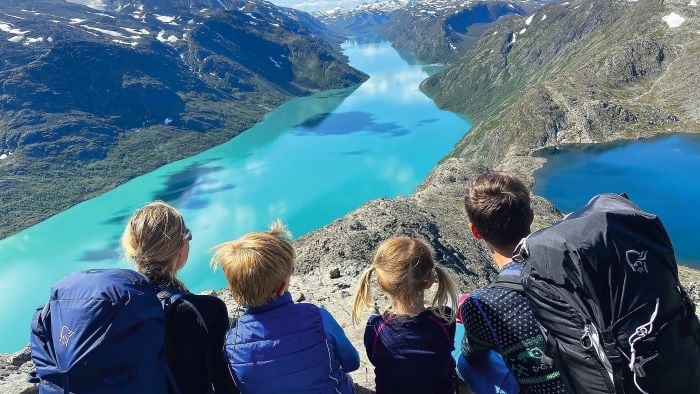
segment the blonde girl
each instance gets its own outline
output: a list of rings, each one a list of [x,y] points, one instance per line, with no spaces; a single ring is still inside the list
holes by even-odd
[[[225,304],[216,297],[191,294],[177,275],[187,262],[192,234],[186,226],[182,215],[173,207],[162,201],[155,201],[139,209],[131,216],[122,236],[122,245],[124,256],[135,264],[137,270],[158,287],[166,310],[166,345],[169,366],[174,375],[180,393],[230,393],[237,392],[227,367],[222,351],[225,333],[229,326],[227,310]]]
[[[385,241],[379,246],[371,266],[364,272],[357,287],[352,314],[353,321],[357,322],[362,312],[373,305],[371,289],[372,279],[375,275],[380,289],[389,296],[391,307],[385,314],[374,313],[368,320],[364,336],[364,342],[368,357],[375,367],[376,393],[454,393],[454,363],[451,353],[454,348],[455,321],[453,315],[456,305],[456,285],[447,273],[435,263],[430,247],[422,241],[407,237],[396,237]],[[425,292],[437,282],[437,289],[428,308],[425,302]]]

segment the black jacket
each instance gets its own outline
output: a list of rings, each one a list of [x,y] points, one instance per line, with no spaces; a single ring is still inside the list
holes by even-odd
[[[169,365],[177,383],[181,394],[238,393],[231,376],[223,352],[223,347],[225,334],[229,327],[229,320],[226,306],[219,298],[211,296],[190,294],[188,293],[176,302],[168,312],[166,319],[167,347]]]

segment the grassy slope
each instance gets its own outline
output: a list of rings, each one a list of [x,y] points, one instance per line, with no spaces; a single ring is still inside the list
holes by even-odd
[[[286,30],[267,26],[259,30],[237,20],[248,17],[239,12],[210,18],[205,25],[194,33],[199,41],[191,39],[188,53],[195,53],[198,61],[190,66],[214,88],[201,89],[177,84],[177,95],[186,105],[179,115],[180,121],[168,126],[156,122],[138,129],[133,125],[126,129],[120,129],[114,143],[104,144],[96,133],[86,135],[85,130],[95,129],[95,124],[108,124],[110,119],[83,112],[52,114],[54,102],[48,101],[46,108],[34,105],[29,109],[40,117],[49,113],[53,117],[42,126],[46,133],[37,128],[27,130],[35,141],[49,147],[50,153],[40,155],[27,153],[22,146],[10,157],[0,162],[0,238],[5,237],[80,202],[103,193],[134,177],[176,160],[187,157],[227,141],[262,119],[264,114],[292,97],[327,89],[347,87],[363,81],[367,76],[348,66],[346,57],[339,52],[337,42],[316,37],[309,39],[305,25],[297,20],[286,20],[291,27]],[[282,53],[289,50],[289,71],[275,68],[261,49],[242,57],[229,51],[242,47],[239,42],[247,29],[262,44]],[[62,63],[41,62],[37,60],[36,64],[45,65],[38,77],[47,74],[46,67],[61,82]],[[55,140],[57,133],[50,133],[74,120],[85,126],[72,134],[62,134]],[[105,157],[79,159],[81,153],[90,149],[91,145],[107,152]],[[130,105],[138,108],[150,105],[136,99],[114,109],[118,113]],[[240,91],[231,86],[230,76],[240,78],[248,88]],[[12,134],[16,126],[11,123],[3,124],[0,119],[0,129]],[[200,132],[187,127],[187,120],[193,120],[192,125],[204,124]],[[108,78],[122,81],[122,74],[115,73]],[[79,49],[88,45],[78,40],[74,46]],[[95,73],[87,68],[84,74],[88,77]],[[66,95],[59,83],[57,92]],[[112,61],[130,62],[119,57]],[[220,73],[217,78],[209,76],[214,72]],[[49,51],[44,58],[51,59]],[[193,84],[202,83],[195,78]],[[99,101],[103,96],[95,95]]]
[[[236,102],[219,109],[221,116],[227,119],[227,126],[221,129],[204,132],[195,132],[161,125],[149,127],[137,132],[123,134],[104,160],[66,162],[50,162],[24,157],[20,151],[2,162],[3,176],[0,180],[2,203],[0,238],[30,226],[81,201],[91,198],[108,191],[134,177],[176,160],[193,155],[208,148],[225,142],[261,119],[266,110],[250,103]],[[285,97],[269,95],[261,102],[270,108],[282,103]]]
[[[667,131],[700,131],[697,83],[700,73],[697,63],[700,41],[696,39],[698,25],[697,10],[681,2],[662,3],[657,1],[635,3],[600,0],[573,1],[569,6],[551,5],[538,10],[530,26],[525,25],[524,18],[510,17],[487,31],[478,46],[451,68],[425,81],[423,89],[435,98],[439,105],[466,114],[475,121],[475,127],[458,145],[453,155],[468,157],[477,165],[495,166],[508,155],[528,155],[539,148],[566,143],[594,143],[626,138],[640,138]],[[672,11],[680,12],[688,19],[680,28],[670,29],[660,19]],[[523,28],[528,30],[523,34],[517,34]]]

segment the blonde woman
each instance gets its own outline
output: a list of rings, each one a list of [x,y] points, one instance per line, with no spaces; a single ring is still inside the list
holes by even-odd
[[[187,262],[192,234],[185,225],[182,215],[173,207],[161,201],[156,201],[141,208],[129,219],[122,237],[122,246],[125,257],[134,262],[138,271],[144,275],[161,290],[159,296],[163,302],[166,312],[166,344],[168,363],[178,385],[179,392],[183,394],[194,393],[234,393],[238,391],[233,383],[222,352],[225,333],[229,327],[229,323],[226,305],[217,297],[191,294],[177,276],[178,272]]]
[[[456,286],[448,274],[435,263],[430,248],[422,241],[407,237],[397,237],[385,241],[379,246],[371,266],[362,275],[355,296],[352,317],[356,323],[361,313],[372,306],[371,282],[375,273],[380,290],[390,296],[391,310],[383,314],[377,312],[370,317],[365,330],[364,341],[368,357],[375,367],[376,393],[453,393],[455,389],[455,365],[451,353],[454,348],[455,320],[453,316],[456,300]],[[438,287],[430,308],[426,307],[424,292],[437,282]]]

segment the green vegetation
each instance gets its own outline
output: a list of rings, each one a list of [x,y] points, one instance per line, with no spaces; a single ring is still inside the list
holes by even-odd
[[[282,103],[285,98],[277,96],[258,94],[255,103],[219,103],[219,107],[209,108],[218,118],[226,120],[226,125],[220,129],[199,132],[161,125],[121,134],[115,146],[109,151],[104,159],[87,161],[39,160],[23,155],[21,151],[0,162],[0,169],[3,174],[0,184],[2,200],[2,209],[0,237],[5,237],[20,229],[38,222],[79,202],[99,195],[121,184],[134,177],[153,170],[167,163],[190,156],[227,141],[260,120],[266,111],[261,106],[274,107]],[[208,105],[203,102],[194,105]]]
[[[0,3],[0,13],[17,14],[26,9],[37,10],[35,15],[12,22],[17,29],[58,38],[25,45],[0,39],[0,48],[5,60],[0,70],[0,154],[13,153],[0,162],[0,238],[32,225],[79,202],[103,193],[136,176],[227,141],[260,120],[264,114],[290,98],[329,89],[355,86],[368,77],[349,66],[339,47],[337,37],[305,13],[280,8],[266,2],[251,2],[233,11],[189,9],[186,3],[170,4],[177,9],[178,24],[165,23],[153,17],[138,19],[131,16],[135,12],[151,12],[132,4],[97,20],[90,8],[54,0],[37,3],[30,0],[18,0],[10,3]],[[112,40],[124,28],[143,33],[136,37],[135,45]],[[53,23],[50,18],[83,22]]]
[[[458,145],[453,155],[465,157],[478,166],[495,166],[508,155],[529,155],[544,147],[570,143],[592,143],[651,136],[655,133],[673,131],[700,131],[697,87],[695,83],[700,73],[696,63],[700,42],[696,39],[692,22],[671,30],[661,18],[681,6],[657,1],[636,3],[585,0],[566,5],[549,5],[535,11],[531,24],[526,26],[524,17],[508,17],[488,29],[476,47],[451,67],[425,81],[421,87],[441,106],[465,114],[474,120],[475,127]],[[694,12],[693,8],[683,7],[682,13]]]

